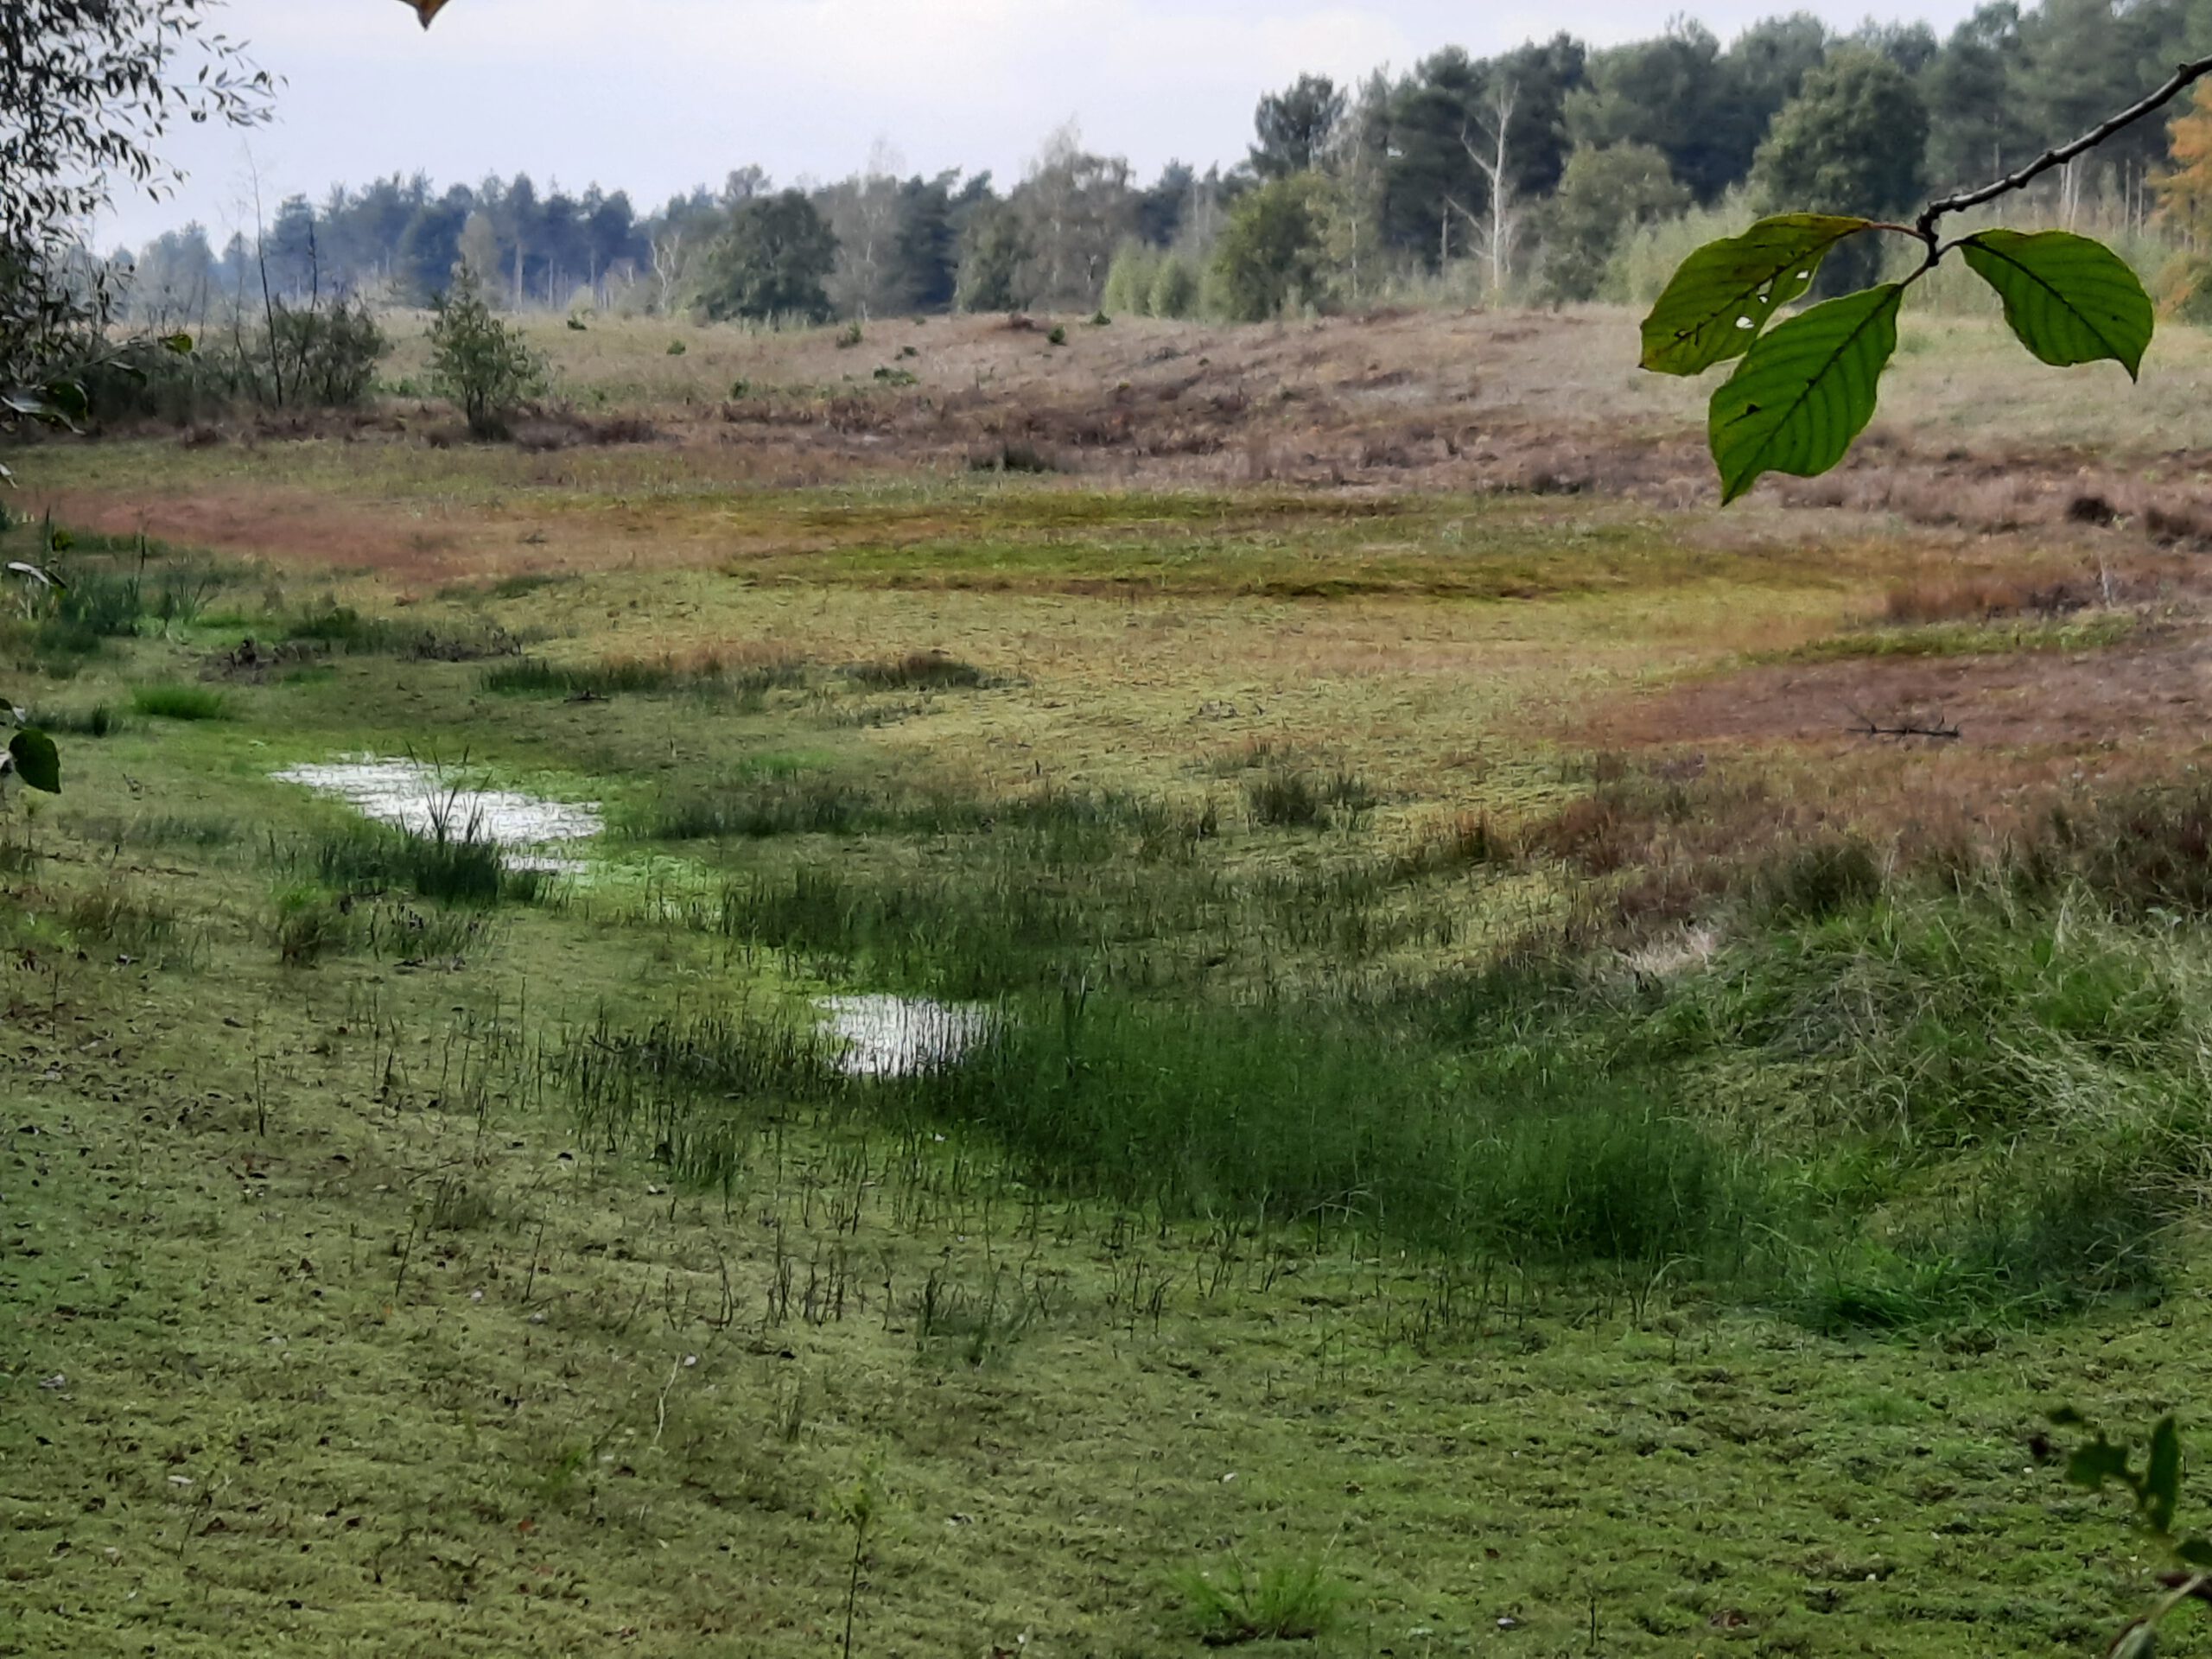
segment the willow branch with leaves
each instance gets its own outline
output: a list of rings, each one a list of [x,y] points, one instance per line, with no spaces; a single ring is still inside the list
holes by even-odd
[[[2165,82],[2133,105],[1992,183],[1933,200],[1908,225],[1843,215],[1796,213],[1762,219],[1742,234],[1706,245],[1682,264],[1642,325],[1643,368],[1690,377],[1726,360],[1742,359],[1710,399],[1707,436],[1726,501],[1736,499],[1767,472],[1812,477],[1834,467],[1875,413],[1878,381],[1897,347],[1897,319],[1908,290],[1954,251],[1999,295],[2008,326],[2034,357],[2056,367],[2112,359],[2136,378],[2154,330],[2154,307],[2133,270],[2102,243],[2065,231],[2022,232],[1993,227],[1946,241],[1942,219],[2021,190],[2162,108],[2212,69],[2212,56],[2180,65]],[[1906,276],[1816,303],[1768,328],[1777,312],[1807,295],[1827,252],[1854,236],[1888,233],[1910,238],[1923,246],[1922,263]]]

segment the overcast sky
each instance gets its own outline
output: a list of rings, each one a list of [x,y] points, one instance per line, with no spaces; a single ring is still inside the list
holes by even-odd
[[[251,41],[259,64],[285,79],[273,124],[249,134],[189,129],[169,146],[191,177],[168,201],[122,199],[99,236],[102,245],[132,245],[195,217],[217,238],[251,221],[249,149],[265,203],[395,172],[426,171],[441,184],[527,170],[541,186],[627,188],[641,209],[750,162],[782,181],[840,177],[861,167],[878,138],[889,142],[911,171],[989,168],[1010,183],[1050,130],[1073,118],[1092,149],[1127,156],[1146,178],[1169,159],[1230,162],[1244,153],[1256,98],[1310,70],[1351,79],[1383,64],[1402,67],[1448,43],[1483,54],[1566,29],[1598,45],[1658,32],[1666,15],[1623,0],[1512,0],[1486,8],[1432,0],[454,0],[427,35],[395,0],[230,0],[220,26]],[[1836,0],[1808,7],[1847,29],[1866,17],[1925,17],[1942,32],[1969,10],[1971,0]],[[1789,0],[1714,0],[1694,12],[1724,38]]]

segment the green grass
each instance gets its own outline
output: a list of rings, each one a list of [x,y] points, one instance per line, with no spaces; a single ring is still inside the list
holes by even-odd
[[[308,876],[338,893],[373,892],[397,887],[438,903],[481,906],[535,900],[545,891],[549,880],[542,871],[513,868],[503,849],[481,836],[473,823],[441,823],[428,834],[372,823],[356,822],[325,829],[296,842],[270,841],[270,861],[281,874],[292,878]]]
[[[132,711],[143,717],[182,721],[208,721],[231,719],[232,712],[228,699],[219,689],[175,683],[141,684],[131,688]]]
[[[1940,658],[2055,652],[2088,652],[2111,648],[2136,635],[2139,619],[2126,612],[2107,611],[2075,618],[2025,620],[1941,622],[1863,629],[1814,640],[1784,652],[1756,656],[1755,660],[1803,662],[1891,658]]]
[[[1327,1634],[1338,1622],[1351,1592],[1319,1560],[1268,1562],[1249,1569],[1241,1559],[1232,1557],[1226,1562],[1178,1575],[1174,1585],[1187,1604],[1194,1632],[1207,1647],[1224,1647],[1260,1641],[1311,1641]]]
[[[1486,754],[1479,812],[1356,720],[1432,721],[1440,706],[1357,702],[1332,729],[1194,711],[1195,698],[1108,698],[1114,745],[1068,756],[1046,715],[1080,696],[1053,664],[982,697],[927,696],[895,727],[836,725],[823,709],[874,694],[817,669],[804,697],[689,699],[679,679],[572,707],[561,663],[777,634],[738,605],[677,630],[639,577],[645,623],[599,626],[608,582],[518,589],[501,620],[562,643],[510,696],[485,696],[486,665],[331,646],[327,675],[232,692],[252,721],[125,725],[72,761],[69,796],[16,817],[0,868],[0,1063],[20,1082],[0,1132],[10,1247],[0,1258],[0,1621],[26,1651],[819,1654],[838,1645],[853,1550],[838,1501],[863,1478],[885,1495],[862,1560],[854,1651],[1191,1656],[1215,1643],[1298,1642],[1319,1657],[1458,1651],[1936,1656],[2096,1651],[2151,1592],[2152,1552],[2043,1465],[2029,1437],[2053,1403],[2147,1422],[2212,1338],[2195,1230],[2212,1115],[2202,803],[2189,790],[2087,802],[1991,852],[1921,865],[1841,836],[1738,860],[1710,901],[1711,948],[1654,966],[1589,927],[1606,887],[1517,823],[1560,793],[1557,763]],[[356,823],[266,774],[291,759],[410,748],[579,780],[628,830],[587,879],[547,889],[465,831],[417,837]],[[995,1033],[966,1062],[903,1080],[847,1076],[818,1028],[815,996],[888,989],[986,1001]],[[1052,664],[1021,596],[1003,633],[970,642],[942,610],[893,637],[839,614],[791,658],[836,664],[943,632],[963,662]],[[1228,499],[1245,534],[1437,534],[1449,515]],[[85,658],[67,708],[123,707],[126,676],[188,676],[194,647],[148,630]],[[1003,501],[1014,532],[1120,533],[1096,492]],[[1101,636],[1225,620],[1082,605]],[[778,517],[891,514],[860,493],[760,507]],[[1307,804],[1269,821],[1245,787],[1296,776]],[[1170,528],[1217,528],[1217,496],[1151,506]],[[1273,704],[1305,657],[1243,670]]]

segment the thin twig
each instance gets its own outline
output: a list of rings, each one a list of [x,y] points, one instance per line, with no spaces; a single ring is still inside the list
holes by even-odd
[[[1929,203],[1913,222],[1912,232],[1929,245],[1932,261],[1937,244],[1936,221],[1943,216],[1972,208],[2023,188],[2044,173],[2063,165],[2164,105],[2197,79],[2212,72],[2212,55],[2180,64],[2167,81],[2131,106],[2113,116],[2069,143],[2054,147],[2016,171],[1980,188],[1957,193]]]
[[[1961,736],[1961,729],[1956,724],[1945,725],[1939,713],[1926,721],[1904,716],[1893,725],[1881,725],[1873,717],[1853,709],[1850,712],[1858,723],[1848,729],[1858,734],[1870,737],[1902,739],[1916,737],[1942,741],[1956,741]]]

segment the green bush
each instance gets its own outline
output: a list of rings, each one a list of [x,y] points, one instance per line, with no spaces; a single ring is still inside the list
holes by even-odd
[[[1195,314],[1199,305],[1202,284],[1199,270],[1194,260],[1185,255],[1178,253],[1167,256],[1160,265],[1149,291],[1147,309],[1151,316],[1166,319],[1187,319]]]
[[[509,421],[524,402],[542,392],[546,380],[543,361],[529,348],[521,334],[493,315],[481,296],[474,275],[463,269],[448,292],[435,300],[429,336],[432,383],[438,391],[461,407],[471,434],[482,440],[504,436]]]
[[[270,365],[282,383],[282,401],[292,406],[348,409],[363,402],[373,385],[377,366],[388,352],[391,343],[365,303],[340,302],[327,311],[277,309],[274,316]]]

